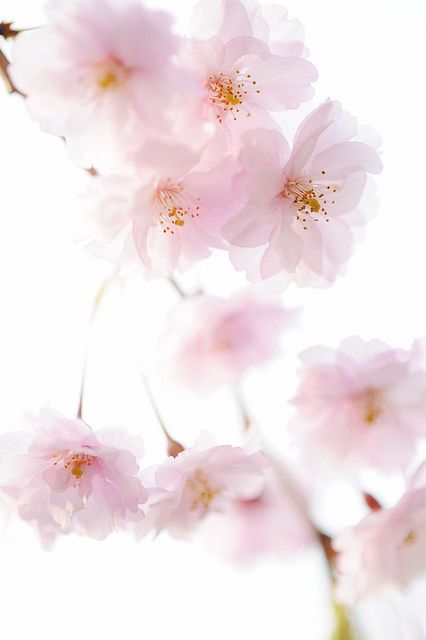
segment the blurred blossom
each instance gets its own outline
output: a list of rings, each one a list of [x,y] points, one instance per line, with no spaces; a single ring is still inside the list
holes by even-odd
[[[413,458],[418,440],[426,436],[426,371],[419,353],[419,343],[415,343],[410,351],[392,348],[377,340],[364,341],[356,336],[343,341],[337,350],[321,347],[312,347],[301,354],[302,365],[301,382],[293,401],[298,412],[293,422],[293,431],[311,462],[324,466],[335,465],[350,469],[357,469],[367,466],[374,467],[385,473],[391,473],[405,468]]]
[[[38,526],[43,542],[49,544],[57,534],[73,531],[99,539],[103,539],[114,530],[144,517],[141,506],[147,500],[147,492],[137,476],[139,469],[137,458],[142,455],[141,441],[119,430],[107,429],[94,432],[80,419],[68,419],[49,409],[43,409],[38,418],[30,418],[29,430],[1,435],[0,440],[0,487],[8,495],[15,499],[20,517]]]
[[[232,296],[228,299],[210,296],[198,296],[184,299],[172,309],[166,320],[167,326],[161,341],[161,366],[171,380],[187,385],[196,390],[209,390],[222,384],[235,384],[249,368],[261,365],[278,356],[280,352],[280,338],[295,322],[298,311],[286,309],[276,298],[258,297],[242,293]]]
[[[337,586],[337,596],[342,601],[350,604],[360,598],[390,589],[406,586],[412,581],[425,575],[426,571],[426,463],[413,476],[406,492],[393,508],[379,510],[371,513],[356,526],[341,533],[334,542],[334,547],[339,554],[337,564],[340,575]]]
[[[301,511],[288,489],[274,471],[269,471],[267,477],[265,487],[258,497],[251,500],[237,500],[229,502],[228,508],[222,513],[214,514],[206,521],[203,531],[208,543],[209,549],[215,549],[230,560],[238,564],[250,563],[263,556],[276,556],[286,559],[314,544],[317,540],[317,535],[307,518]]]
[[[351,253],[355,237],[368,217],[367,204],[362,198],[367,182],[367,175],[380,173],[382,166],[376,151],[363,138],[354,117],[343,111],[338,102],[327,100],[304,119],[296,133],[292,149],[283,135],[277,131],[261,129],[245,133],[242,138],[242,147],[239,158],[241,170],[236,187],[244,204],[239,213],[223,228],[223,233],[230,243],[230,258],[237,270],[245,270],[250,281],[271,280],[274,286],[281,289],[293,281],[299,286],[315,285],[322,286],[331,284],[343,269]]]
[[[46,131],[64,137],[72,159],[81,166],[108,169],[123,163],[128,153],[155,131],[169,130],[173,123],[187,83],[171,60],[179,47],[179,39],[171,33],[172,16],[164,12],[149,10],[134,0],[50,0],[46,9],[48,20],[46,26],[20,34],[13,49],[13,63],[10,69],[13,80],[20,90],[27,95],[27,103],[30,113]]]
[[[252,447],[241,448],[228,445],[213,446],[210,439],[205,433],[193,446],[178,454],[175,458],[171,457],[161,464],[145,471],[142,477],[149,493],[146,519],[135,526],[138,537],[144,535],[150,531],[160,531],[165,529],[175,537],[186,538],[203,518],[209,514],[226,510],[230,502],[237,500],[254,500],[261,494],[265,483],[265,472],[269,464],[267,458],[258,448]]]

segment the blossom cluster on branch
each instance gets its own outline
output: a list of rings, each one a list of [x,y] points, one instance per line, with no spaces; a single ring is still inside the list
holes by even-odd
[[[343,273],[354,247],[375,207],[373,176],[382,172],[378,138],[331,98],[313,107],[293,132],[288,114],[313,98],[317,72],[309,57],[301,24],[280,5],[259,4],[253,0],[200,0],[185,35],[177,35],[171,14],[145,7],[139,0],[49,0],[46,25],[20,33],[10,29],[1,35],[14,38],[8,74],[11,85],[24,95],[29,113],[45,131],[63,138],[72,161],[92,174],[85,198],[84,250],[113,262],[123,276],[137,271],[149,278],[173,278],[216,251],[229,255],[229,268],[244,272],[249,283],[260,283],[228,298],[199,293],[183,296],[166,319],[167,331],[160,343],[166,377],[201,394],[224,384],[235,388],[248,369],[262,365],[278,355],[280,339],[297,320],[298,310],[285,308],[275,294],[290,285],[326,287]],[[293,399],[292,436],[312,469],[324,467],[356,474],[369,467],[385,475],[403,473],[407,491],[393,507],[365,494],[367,516],[357,525],[339,533],[334,541],[316,525],[310,494],[262,444],[262,439],[249,428],[240,447],[216,443],[204,432],[189,448],[172,439],[164,425],[170,455],[154,467],[145,467],[140,440],[120,430],[93,430],[79,415],[71,420],[49,409],[27,420],[25,430],[0,437],[0,487],[15,503],[21,517],[36,526],[48,547],[58,535],[74,532],[101,540],[117,529],[133,529],[138,538],[165,530],[174,536],[188,538],[198,531],[221,538],[227,554],[240,563],[267,552],[286,556],[316,544],[323,548],[336,585],[336,597],[346,604],[394,585],[405,585],[426,572],[426,474],[416,455],[426,435],[426,361],[420,340],[409,351],[352,336],[336,349],[313,347],[301,354],[300,384]]]

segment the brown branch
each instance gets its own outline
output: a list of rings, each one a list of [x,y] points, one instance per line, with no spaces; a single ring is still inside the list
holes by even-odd
[[[0,22],[0,36],[6,39],[16,37],[21,31],[22,30],[17,30],[12,28],[12,22]]]
[[[0,75],[4,82],[6,86],[7,90],[10,94],[15,93],[24,96],[24,95],[14,84],[10,76],[9,71],[9,66],[10,62],[2,50],[0,48]]]

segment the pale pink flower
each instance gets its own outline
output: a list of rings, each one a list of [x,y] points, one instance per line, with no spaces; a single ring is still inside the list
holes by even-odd
[[[181,383],[198,390],[207,390],[222,384],[235,384],[249,368],[266,363],[280,354],[280,337],[294,324],[298,311],[286,309],[277,299],[250,295],[244,293],[225,298],[210,296],[199,296],[184,299],[170,311],[166,320],[166,330],[161,340],[162,346],[161,367],[163,371],[168,370],[168,375],[174,382]]]
[[[294,430],[310,460],[323,464],[335,464],[350,468],[370,466],[388,473],[404,468],[411,460],[415,452],[417,441],[426,435],[426,373],[416,352],[416,343],[411,351],[391,348],[378,340],[364,341],[356,337],[344,340],[338,350],[321,347],[314,347],[302,353],[301,382],[293,401],[297,408],[297,415],[294,421]]]
[[[340,575],[337,586],[337,596],[340,601],[350,604],[365,596],[374,595],[387,590],[403,587],[426,574],[426,468],[424,464],[414,476],[406,492],[394,507],[373,512],[365,517],[358,525],[339,534],[334,542],[334,547],[338,553],[337,566]]]
[[[131,437],[119,430],[104,429],[94,432],[80,419],[68,419],[51,410],[44,409],[33,423],[32,432],[14,432],[0,437],[0,487],[16,500],[21,517],[37,525],[43,536],[74,531],[100,540],[126,523],[138,521],[145,516],[140,506],[147,500],[147,492],[137,476],[139,469],[137,458],[142,454],[139,439]]]
[[[298,108],[302,102],[312,97],[313,91],[311,84],[317,77],[315,67],[301,56],[305,53],[303,47],[284,46],[278,51],[269,47],[270,32],[267,21],[262,16],[261,12],[255,11],[253,23],[243,3],[237,0],[224,2],[204,0],[197,7],[192,23],[191,37],[182,53],[181,60],[183,66],[199,84],[201,99],[195,111],[191,116],[194,121],[198,115],[205,123],[210,123],[215,127],[221,143],[227,138],[230,148],[237,148],[241,131],[261,126],[277,127],[268,112]]]
[[[239,499],[250,500],[259,497],[265,482],[265,471],[268,465],[266,457],[257,449],[250,451],[243,448],[226,445],[212,446],[211,442],[206,443],[200,440],[191,448],[187,449],[154,468],[146,471],[144,482],[149,492],[146,520],[136,526],[137,535],[143,535],[152,530],[159,531],[165,529],[174,536],[182,538],[187,537],[200,521],[210,513],[226,510],[229,502]]]
[[[228,507],[223,513],[212,514],[203,529],[210,549],[214,548],[227,558],[239,564],[250,563],[263,556],[277,556],[285,559],[303,550],[316,542],[316,535],[307,518],[303,515],[286,488],[274,472],[269,472],[265,486],[259,496],[251,500],[237,500],[229,502]]]
[[[299,21],[288,17],[288,12],[281,4],[260,4],[255,0],[247,0],[243,2],[236,0],[202,0],[195,8],[191,21],[191,32],[193,36],[204,40],[216,36],[225,42],[237,36],[252,36],[267,43],[272,53],[284,56],[306,57],[308,53],[303,43],[304,39],[304,29]]]
[[[65,137],[69,153],[75,162],[85,167],[109,168],[121,164],[128,153],[155,130],[159,131],[170,126],[184,94],[179,88],[179,71],[172,63],[172,57],[178,50],[179,39],[171,32],[172,18],[167,13],[146,9],[136,0],[51,0],[47,7],[48,22],[46,26],[19,35],[13,50],[13,62],[10,68],[14,82],[27,96],[27,103],[30,113],[46,131]]]
[[[224,227],[223,234],[231,242],[230,258],[236,268],[245,271],[251,281],[271,279],[282,288],[293,280],[298,286],[330,284],[342,269],[350,255],[356,230],[365,222],[364,206],[360,202],[366,183],[368,173],[380,173],[382,164],[375,150],[359,140],[356,119],[341,110],[339,103],[327,100],[304,120],[296,133],[292,150],[283,135],[274,130],[258,130],[245,133],[240,158],[241,172],[237,185],[240,193],[245,202],[240,212]]]
[[[95,221],[92,244],[95,251],[125,263],[134,262],[137,255],[147,270],[157,275],[168,276],[177,268],[183,270],[210,254],[211,248],[225,246],[219,230],[235,209],[237,204],[232,191],[232,181],[237,168],[232,158],[226,158],[208,171],[197,170],[199,155],[189,147],[152,139],[133,158],[126,174],[96,178],[94,189],[97,193],[90,198],[95,200],[92,217]]]

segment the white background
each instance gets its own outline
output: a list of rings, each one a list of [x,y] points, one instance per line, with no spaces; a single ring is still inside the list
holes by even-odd
[[[290,17],[298,17],[306,28],[306,42],[320,74],[315,102],[330,96],[340,100],[360,121],[375,128],[383,138],[384,173],[379,177],[380,207],[346,273],[329,291],[291,290],[284,297],[289,304],[304,306],[302,327],[288,336],[286,359],[247,380],[246,391],[252,413],[280,450],[285,446],[285,401],[294,389],[297,352],[313,343],[336,345],[344,336],[378,337],[394,345],[408,347],[413,339],[426,334],[425,276],[426,272],[425,115],[426,5],[423,0],[360,0],[350,3],[339,0],[287,0]],[[290,562],[270,561],[239,571],[207,553],[204,546],[173,543],[166,537],[136,545],[128,535],[113,536],[103,543],[72,537],[63,538],[49,554],[42,550],[33,531],[9,517],[0,536],[0,626],[2,637],[12,640],[25,637],[70,640],[89,637],[138,639],[171,637],[210,640],[218,638],[321,640],[329,637],[331,623],[320,559],[314,554]],[[77,196],[86,185],[86,175],[69,163],[61,142],[42,133],[29,119],[19,96],[9,97],[0,86],[0,326],[0,431],[18,429],[21,413],[48,405],[72,416],[76,411],[81,371],[93,297],[111,267],[83,254],[75,240],[82,208]],[[142,389],[140,370],[149,370],[153,341],[164,313],[176,299],[168,285],[136,279],[109,290],[92,332],[85,417],[94,427],[121,426],[145,436],[148,461],[162,459],[164,445]],[[188,444],[200,428],[212,429],[219,441],[238,441],[239,421],[231,398],[225,393],[202,399],[157,386],[158,402],[174,435]],[[243,283],[223,257],[202,264],[199,278],[212,291],[223,294]],[[0,0],[0,19],[16,20],[20,27],[42,23],[41,0]],[[372,627],[371,638],[417,638],[411,626],[407,632],[392,617],[389,603],[382,603],[371,618],[385,627]],[[338,527],[351,519],[338,489],[327,504],[327,517]],[[182,25],[192,9],[191,0],[154,0],[149,4],[174,8]]]

